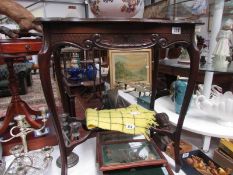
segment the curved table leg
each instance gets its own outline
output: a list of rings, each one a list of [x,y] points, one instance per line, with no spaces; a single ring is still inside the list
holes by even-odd
[[[6,131],[7,127],[8,127],[10,122],[13,120],[16,115],[21,115],[19,114],[25,115],[27,121],[33,128],[37,128],[38,129],[42,127],[42,124],[41,124],[34,120],[31,116],[31,114],[35,115],[39,115],[41,114],[40,111],[31,111],[31,110],[26,103],[26,102],[20,100],[20,101],[15,102],[11,102],[7,109],[6,116],[3,123],[2,127],[0,127],[0,134],[1,134]]]
[[[11,110],[15,108],[14,104],[10,103],[10,104],[7,109],[6,115],[7,117],[6,116],[3,122],[3,124],[0,128],[0,134],[4,133],[8,127],[10,122],[13,120],[14,114],[15,116],[14,110]]]
[[[28,123],[33,127],[38,129],[42,127],[42,124],[39,123],[33,119],[32,119],[30,111],[29,112],[25,106],[25,102],[21,101],[16,104],[15,105],[17,110],[14,111],[18,114],[24,114]],[[38,110],[38,114],[42,114],[39,112]]]
[[[38,60],[40,71],[39,70],[40,74],[41,82],[45,97],[48,105],[52,114],[52,119],[55,130],[58,138],[60,151],[62,164],[61,169],[61,174],[63,175],[67,175],[67,155],[65,143],[63,137],[57,112],[52,89],[50,73],[49,69],[50,65],[51,50],[46,50],[46,48],[42,48],[45,49],[41,51],[38,56]]]
[[[29,107],[26,102],[22,100],[21,103],[28,112],[32,115],[41,115],[41,112],[39,111],[34,110]]]
[[[181,133],[183,125],[184,120],[189,106],[189,103],[191,99],[195,86],[197,74],[198,74],[199,66],[199,52],[197,48],[195,43],[194,43],[187,48],[190,58],[190,71],[191,73],[189,74],[188,85],[186,90],[185,95],[182,106],[178,121],[175,133],[174,134],[174,146],[175,158],[176,167],[175,169],[177,173],[179,171],[181,167],[180,152],[179,146]]]

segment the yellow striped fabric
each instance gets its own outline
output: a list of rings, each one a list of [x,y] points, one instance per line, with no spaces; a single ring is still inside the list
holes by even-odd
[[[87,125],[88,129],[101,128],[107,130],[119,131],[124,133],[138,135],[138,134],[142,134],[147,138],[148,138],[149,132],[149,128],[153,125],[157,125],[155,118],[155,112],[153,111],[148,110],[138,105],[134,104],[126,108],[122,108],[106,110],[99,110],[88,108],[86,111],[86,115]]]

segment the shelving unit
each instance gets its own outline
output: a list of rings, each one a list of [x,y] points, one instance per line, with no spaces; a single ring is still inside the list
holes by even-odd
[[[197,109],[193,106],[194,108],[195,109],[191,108],[188,113],[185,120],[183,127],[183,129],[199,134],[201,134],[204,136],[203,149],[204,151],[208,152],[211,140],[211,137],[226,138],[233,138],[233,132],[232,128],[228,127],[222,126],[216,122],[216,119],[212,118],[205,113]],[[168,114],[170,120],[172,124],[176,125],[179,115],[174,112],[174,106],[169,98],[170,97],[163,97],[156,100],[155,103],[154,109],[158,112],[162,112],[163,111]],[[216,66],[211,63],[207,63],[199,66],[199,71],[215,74],[213,73],[217,73],[226,74],[226,76],[233,75],[233,62],[231,62],[228,66],[227,68],[216,67]],[[166,59],[160,61],[160,64],[163,65],[175,68],[185,69],[185,70],[189,69],[190,65],[179,64],[177,59]]]
[[[104,87],[104,82],[101,75],[101,66],[105,66],[106,64],[107,63],[101,61],[102,56],[103,52],[92,52],[90,53],[74,47],[66,47],[68,48],[63,48],[59,54],[59,57],[61,57],[62,61],[61,67],[63,67],[62,74],[63,78],[62,79],[63,84],[65,93],[65,98],[62,103],[63,105],[64,112],[68,113],[71,117],[75,117],[76,116],[75,105],[75,98],[79,93],[80,97],[84,92],[85,90],[92,89],[93,93],[92,91],[93,96],[96,95],[97,91],[100,93],[100,99],[102,94],[101,93],[103,85]],[[73,69],[80,69],[82,72],[78,74],[81,75],[78,79],[74,80],[70,79],[70,75],[68,75],[67,70],[68,69]],[[93,70],[97,71],[92,73],[94,75],[88,75],[94,78],[90,80],[87,77],[87,69],[88,65],[92,65]],[[69,61],[73,59],[74,55],[78,56],[77,57],[77,62],[73,65],[75,66],[67,66],[66,62],[67,62],[68,59]],[[97,64],[101,65],[98,70],[95,66]],[[78,117],[83,118],[83,115]],[[92,98],[91,96],[89,100]],[[98,60],[95,59],[98,58]]]
[[[212,63],[200,64],[199,68],[199,72],[200,71],[215,72],[218,73],[233,74],[233,62],[230,62],[227,67],[223,68],[225,67],[217,67],[213,64]],[[162,65],[168,66],[176,68],[189,69],[190,67],[190,65],[188,64],[183,64],[178,62],[178,59],[162,59],[164,60],[160,60],[159,64]]]
[[[228,138],[233,139],[233,128],[224,126],[218,124],[218,119],[214,118],[203,112],[195,107],[195,105],[190,105],[188,112],[183,125],[183,129],[194,133],[203,135],[204,137],[203,148],[202,148],[205,152],[209,151],[210,141],[211,141],[211,137],[224,138]],[[174,104],[169,96],[165,96],[160,98],[155,101],[155,105],[154,107],[155,111],[160,112],[165,112],[169,117],[170,122],[174,125],[176,126],[178,121],[179,115],[175,113]]]

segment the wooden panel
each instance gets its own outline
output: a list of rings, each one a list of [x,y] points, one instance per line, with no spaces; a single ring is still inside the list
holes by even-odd
[[[6,54],[24,53],[28,53],[37,52],[41,49],[42,45],[42,42],[37,40],[35,41],[30,41],[32,40],[19,42],[14,42],[14,40],[10,41],[9,39],[9,42],[0,42],[0,52]]]

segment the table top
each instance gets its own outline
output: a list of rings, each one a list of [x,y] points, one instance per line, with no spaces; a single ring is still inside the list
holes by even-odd
[[[70,17],[62,18],[56,17],[42,18],[38,17],[40,18],[36,18],[35,22],[76,22],[87,23],[85,22],[93,23],[97,23],[116,22],[121,22],[144,23],[165,23],[170,24],[168,23],[190,24],[205,24],[202,22],[193,20],[187,21],[189,20],[176,20],[160,19],[156,19],[138,18],[82,18]]]
[[[19,57],[28,55],[37,54],[40,50],[42,46],[42,40],[40,39],[3,39],[5,40],[0,40],[0,58],[3,57]]]
[[[199,66],[199,70],[202,71],[214,72],[225,73],[233,73],[233,62],[232,62],[230,63],[229,63],[227,67],[220,67],[213,65],[215,64],[209,63],[203,64]],[[162,59],[164,60],[160,60],[159,64],[160,62],[161,65],[174,67],[175,68],[179,68],[188,69],[190,68],[190,64],[187,64],[179,63],[179,59]]]
[[[83,143],[77,146],[73,151],[74,153],[78,154],[79,158],[79,161],[77,165],[73,167],[68,169],[68,174],[71,175],[102,175],[104,174],[100,171],[99,170],[98,164],[96,162],[96,138],[92,138],[90,139],[89,139]],[[60,174],[60,167],[59,169],[56,165],[56,160],[58,157],[60,155],[58,146],[56,146],[55,145],[54,150],[51,155],[53,156],[53,159],[51,167],[49,168],[45,174],[54,175]],[[7,166],[9,166],[10,162],[15,158],[12,156],[6,156],[5,159],[7,163]],[[170,160],[173,167],[174,165],[174,161],[166,155],[165,154],[166,159],[167,157],[169,162]],[[178,175],[185,175],[185,173],[181,170],[178,174],[174,173],[174,174]]]
[[[205,113],[191,105],[185,118],[183,126],[183,129],[194,133],[201,134],[207,136],[222,138],[229,138],[233,139],[233,128],[231,127],[226,127],[221,125],[216,122],[219,122],[215,119],[210,117]],[[157,112],[162,113],[160,112],[165,112],[169,117],[170,122],[174,125],[176,125],[177,124],[179,115],[175,113],[175,108],[174,104],[169,96],[165,96],[155,100],[154,109]],[[120,90],[119,95],[125,99],[127,101],[132,104],[136,104],[137,102],[136,98],[129,94],[125,93],[124,92]]]
[[[201,134],[207,136],[222,138],[229,138],[233,139],[233,129],[232,127],[228,127],[218,124],[218,120],[208,115],[207,113],[203,112],[195,107],[195,105],[191,104],[190,103],[190,107],[185,118],[183,126],[183,129],[194,133]],[[160,98],[156,100],[155,101],[154,107],[155,111],[160,112],[165,112],[169,117],[170,122],[175,125],[177,124],[179,115],[175,113],[175,108],[174,104],[171,99],[170,96],[166,96]]]

